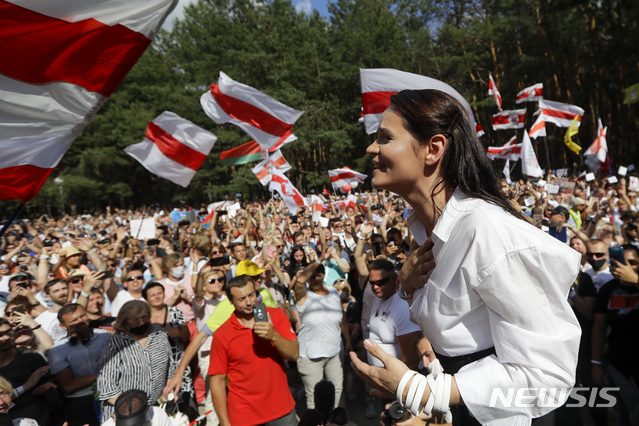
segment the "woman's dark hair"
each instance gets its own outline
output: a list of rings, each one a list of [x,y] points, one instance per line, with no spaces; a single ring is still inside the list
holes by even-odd
[[[299,265],[295,262],[294,254],[300,250],[304,256],[302,257],[302,261],[300,265],[305,268],[308,264],[303,246],[296,245],[290,250],[289,260],[289,264],[286,271],[292,279],[297,271],[296,267]]]
[[[163,292],[165,292],[164,287],[160,282],[155,281],[151,281],[144,287],[142,291],[142,295],[145,300],[148,300],[147,295],[149,290],[155,287],[162,287]]]
[[[434,187],[433,194],[441,184],[451,191],[458,188],[467,195],[501,207],[506,211],[516,217],[522,219],[521,214],[514,209],[501,193],[499,179],[486,154],[485,149],[478,140],[475,130],[463,106],[453,97],[439,90],[429,89],[425,90],[404,90],[391,96],[391,107],[402,116],[404,127],[420,143],[429,141],[434,135],[443,134],[448,140],[441,162],[441,179]]]

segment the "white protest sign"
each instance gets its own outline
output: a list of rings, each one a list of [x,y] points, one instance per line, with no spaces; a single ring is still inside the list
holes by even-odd
[[[628,170],[629,169],[623,166],[620,166],[618,170],[618,175],[625,176],[626,176]]]
[[[634,164],[632,164],[628,166],[627,169],[629,171],[631,171],[635,169],[635,168]]]
[[[590,172],[591,173],[587,173],[585,177],[587,182],[595,180],[595,176],[594,173]]]
[[[556,194],[558,193],[560,188],[559,185],[549,185],[549,186],[548,190],[549,194]]]
[[[535,199],[532,195],[531,197],[525,198],[524,201],[526,207],[530,207],[530,206],[534,205],[535,201]]]
[[[580,178],[586,176],[587,172],[586,171],[582,171],[584,172],[580,173],[578,177]]]
[[[228,216],[232,219],[233,218],[237,215],[237,211],[241,209],[241,204],[240,206],[239,202],[237,202],[231,205],[226,208]]]
[[[544,225],[542,225],[541,228],[541,230],[548,233],[549,231],[549,227],[548,227]]]
[[[318,223],[320,221],[321,217],[321,211],[317,210],[313,212],[312,219],[314,223]]]
[[[324,217],[320,217],[319,219],[320,223],[323,228],[328,228],[329,224],[329,218]]]
[[[548,205],[549,204],[554,208],[558,207],[559,205],[559,203],[557,201],[549,199],[548,201]]]
[[[630,176],[629,179],[629,190],[634,191],[639,191],[639,179],[638,177]]]
[[[537,184],[536,185],[540,187],[545,187],[545,186],[547,182],[545,180],[541,179],[537,182]]]
[[[155,223],[154,219],[151,218],[143,220],[139,219],[134,219],[130,221],[131,237],[143,240],[148,239],[152,239],[156,238],[156,232]]]
[[[618,182],[618,180],[616,176],[611,176],[608,178],[608,182],[612,184],[613,184]]]
[[[567,173],[568,169],[558,169],[556,174],[558,177],[562,177],[567,175]]]

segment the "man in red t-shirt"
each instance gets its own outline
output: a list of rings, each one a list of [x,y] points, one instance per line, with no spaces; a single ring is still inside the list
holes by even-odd
[[[265,424],[272,426],[296,426],[295,402],[289,390],[283,359],[294,360],[298,359],[299,349],[298,342],[286,314],[280,308],[267,308],[268,322],[254,322],[253,306],[258,303],[254,284],[250,276],[243,275],[230,280],[225,287],[225,291],[236,312],[215,332],[211,349],[209,374],[214,407],[222,426],[251,426]],[[229,382],[228,398],[225,387],[226,375]]]

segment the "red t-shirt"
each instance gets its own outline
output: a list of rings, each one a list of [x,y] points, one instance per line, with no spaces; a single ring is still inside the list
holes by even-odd
[[[284,416],[295,408],[295,402],[290,392],[282,357],[272,343],[255,335],[252,330],[239,324],[235,312],[225,323],[216,330],[211,349],[209,376],[228,374],[228,412],[230,423],[234,426],[248,426],[266,423]],[[280,308],[267,308],[276,331],[286,339],[291,340],[297,338],[286,315]]]

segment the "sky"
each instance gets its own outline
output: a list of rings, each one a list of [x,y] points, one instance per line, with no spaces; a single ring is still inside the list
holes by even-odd
[[[329,0],[292,0],[292,2],[298,12],[303,11],[306,13],[310,13],[313,9],[317,9],[322,16],[328,16],[327,4]],[[167,18],[162,28],[168,31],[171,31],[174,18],[182,19],[184,15],[184,7],[191,3],[198,1],[196,0],[179,0],[178,4],[171,14]]]

